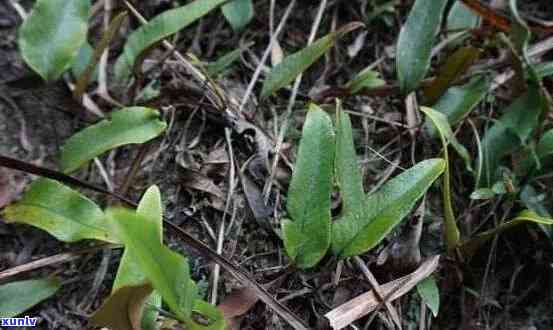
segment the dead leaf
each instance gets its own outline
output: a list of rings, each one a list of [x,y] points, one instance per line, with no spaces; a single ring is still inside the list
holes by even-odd
[[[325,315],[333,329],[341,329],[378,308],[380,304],[379,300],[375,294],[373,289],[354,298],[332,310]],[[440,256],[433,256],[424,261],[416,271],[410,274],[390,282],[380,285],[384,299],[387,301],[392,301],[402,296],[408,292],[422,280],[434,272],[438,266]]]
[[[273,67],[274,67],[280,63],[284,57],[284,53],[278,41],[279,40],[275,40],[271,49],[271,63]]]
[[[255,291],[252,287],[244,287],[235,290],[229,295],[220,303],[218,307],[223,313],[225,319],[230,330],[239,329],[240,324],[237,318],[245,314],[257,303],[259,299]]]
[[[270,205],[266,205],[264,202],[262,191],[249,177],[248,175],[240,171],[240,181],[242,185],[243,190],[251,210],[256,220],[265,220],[270,217],[273,211],[273,207]]]
[[[430,106],[436,103],[440,97],[444,94],[454,81],[459,78],[478,60],[481,55],[482,51],[476,47],[467,46],[459,49],[449,56],[448,57],[445,62],[438,70],[437,78],[432,81],[428,86],[425,86],[423,90],[424,94],[424,103]]]
[[[409,132],[412,137],[416,135],[417,128],[420,124],[420,119],[417,114],[419,113],[418,108],[418,103],[416,93],[412,92],[407,96],[405,100],[406,112],[406,118]]]
[[[349,58],[353,58],[356,57],[363,47],[365,43],[366,37],[368,35],[368,31],[364,31],[357,36],[355,40],[352,44],[348,46],[347,50]]]
[[[185,187],[209,193],[219,198],[224,199],[225,195],[221,189],[214,183],[212,179],[197,171],[189,169],[183,169],[182,173],[182,183]]]
[[[91,322],[98,327],[105,327],[116,330],[141,330],[142,313],[144,304],[147,298],[153,290],[151,284],[145,284],[141,286],[124,286],[114,291],[100,308],[95,312],[91,318]]]

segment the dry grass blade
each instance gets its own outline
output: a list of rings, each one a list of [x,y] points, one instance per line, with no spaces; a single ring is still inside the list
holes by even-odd
[[[73,92],[75,99],[80,100],[85,91],[96,66],[100,60],[102,55],[109,45],[112,39],[116,34],[127,16],[127,12],[122,12],[117,16],[116,16],[110,24],[107,30],[103,35],[95,50],[90,61],[87,66],[85,70],[78,79]]]
[[[6,280],[11,277],[25,273],[42,268],[72,261],[77,259],[86,254],[97,252],[97,251],[110,246],[115,247],[114,245],[110,244],[101,244],[96,246],[77,251],[61,253],[36,260],[32,261],[28,263],[17,266],[0,272],[0,281]]]
[[[370,283],[376,296],[381,304],[384,304],[387,310],[398,329],[401,329],[401,322],[397,310],[392,306],[390,302],[385,299],[380,286],[373,274],[370,271],[361,258],[357,256],[353,258],[357,264],[361,269],[364,274]]]
[[[326,314],[325,315],[333,329],[341,329],[378,308],[380,303],[373,289],[339,306]],[[411,290],[419,282],[434,272],[438,266],[440,256],[436,255],[423,262],[417,270],[410,274],[380,286],[385,300],[390,301],[397,299]]]

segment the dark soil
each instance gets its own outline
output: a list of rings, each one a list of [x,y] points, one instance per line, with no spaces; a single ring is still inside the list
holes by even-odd
[[[117,190],[123,186],[142,151],[145,155],[130,183],[127,195],[136,200],[152,183],[160,186],[167,216],[192,235],[215,249],[217,244],[216,236],[223,220],[227,228],[222,255],[249,272],[254,280],[263,284],[279,279],[269,291],[312,327],[323,328],[325,312],[370,289],[369,283],[354,263],[345,262],[338,287],[333,284],[337,261],[329,256],[310,272],[291,268],[276,230],[280,217],[285,215],[285,198],[309,94],[323,87],[341,85],[362,69],[383,57],[376,68],[387,82],[396,81],[394,59],[389,54],[412,2],[399,0],[396,10],[370,22],[364,48],[354,57],[348,57],[347,50],[357,35],[347,37],[304,77],[283,153],[288,159],[281,160],[268,203],[252,210],[251,199],[262,201],[261,191],[269,179],[268,171],[259,158],[258,136],[266,134],[276,142],[275,112],[280,126],[290,93],[286,90],[269,101],[255,101],[250,104],[252,129],[231,134],[234,167],[243,169],[234,190],[228,187],[232,164],[225,134],[225,118],[210,105],[188,75],[172,69],[169,62],[146,78],[157,79],[162,86],[160,96],[146,104],[160,110],[170,127],[165,136],[150,143],[143,149],[137,146],[120,148],[100,158]],[[538,227],[521,227],[488,244],[470,263],[462,266],[445,256],[435,277],[439,280],[442,301],[439,316],[431,322],[434,329],[553,329],[553,244]],[[20,18],[7,1],[0,4],[0,154],[56,169],[60,147],[69,136],[98,119],[72,98],[64,81],[46,85],[25,66],[18,52],[16,38]],[[421,132],[411,135],[405,127],[395,123],[406,124],[405,106],[399,94],[385,97],[353,97],[344,100],[345,108],[353,112],[357,144],[367,192],[387,176],[396,176],[400,169],[390,169],[390,160],[405,168],[421,160],[438,156],[441,146]],[[109,295],[121,253],[120,249],[98,249],[71,261],[20,274],[8,281],[55,276],[62,279],[63,287],[57,294],[25,313],[40,318],[39,329],[90,329],[88,319]],[[244,41],[256,42],[239,64],[217,82],[239,100],[256,67],[253,55],[260,58],[268,41],[269,1],[255,1],[256,17],[244,32],[234,33],[219,13],[211,14],[179,36],[178,49],[191,51],[202,60],[215,60]],[[64,245],[43,231],[28,226],[6,224],[0,220],[0,271],[60,253],[98,246],[95,241]],[[473,188],[473,180],[460,171],[453,174],[454,201],[461,229],[466,235],[486,221],[482,228],[487,229],[523,207],[505,202],[475,203],[467,199]],[[402,255],[379,262],[383,252],[409,235],[415,215],[376,249],[362,256],[381,284],[409,273]],[[442,232],[441,192],[436,186],[427,194],[421,248],[423,256],[445,254]],[[300,1],[281,39],[281,47],[289,54],[305,45],[319,1]],[[335,19],[337,26],[366,19],[367,3],[382,3],[386,1],[330,1],[318,36],[328,33]],[[189,256],[193,277],[210,297],[214,265],[170,235],[164,239],[172,248]],[[241,320],[242,329],[288,329],[288,325],[263,303],[257,303]],[[420,299],[414,290],[395,302],[406,329],[416,329],[421,315]],[[0,183],[8,187],[10,200],[16,200],[33,177],[0,168]],[[509,102],[498,99],[480,105],[470,117],[482,129],[490,109],[496,111]],[[550,0],[526,1],[525,11],[545,19],[553,17]],[[138,9],[148,18],[172,6],[173,0],[137,2]],[[233,290],[242,285],[223,271],[218,284],[219,303]],[[82,179],[106,186],[97,166],[91,165],[77,175]],[[470,126],[464,125],[459,137],[473,156],[478,152]],[[382,308],[369,329],[387,329],[391,323]],[[553,181],[547,177],[537,185],[547,201],[551,201]],[[104,207],[114,202],[104,196],[84,192]],[[277,2],[277,23],[287,4]],[[120,38],[114,45],[112,57],[117,55],[124,39]],[[98,98],[99,105],[108,113],[113,107]],[[356,329],[363,329],[369,317],[356,322]],[[463,161],[455,158],[453,168],[463,168]],[[33,1],[22,1],[23,6],[29,10]],[[437,65],[447,56],[445,52],[436,59]],[[334,212],[338,213],[341,204],[337,198]],[[113,95],[120,96],[125,93],[114,88]],[[246,196],[244,185],[254,192]],[[387,160],[375,155],[377,149]]]

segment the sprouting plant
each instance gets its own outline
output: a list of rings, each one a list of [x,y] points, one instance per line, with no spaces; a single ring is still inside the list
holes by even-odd
[[[288,255],[301,268],[312,267],[324,256],[331,242],[333,253],[341,258],[359,255],[374,247],[387,236],[394,227],[409,213],[416,202],[440,175],[444,169],[444,160],[434,159],[424,161],[407,170],[387,183],[375,193],[368,196],[364,194],[361,176],[353,143],[352,129],[349,116],[342,111],[338,105],[336,113],[336,140],[330,118],[323,110],[312,104],[308,112],[304,126],[296,164],[288,196],[287,209],[292,220],[283,220],[283,238]],[[343,202],[342,214],[330,225],[330,198],[332,183],[335,177]]]

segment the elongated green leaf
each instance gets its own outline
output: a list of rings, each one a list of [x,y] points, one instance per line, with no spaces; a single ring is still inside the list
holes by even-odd
[[[353,94],[357,93],[365,88],[373,88],[381,86],[385,84],[385,81],[379,78],[379,72],[374,71],[369,67],[363,70],[356,75],[352,80],[347,83],[345,87]]]
[[[540,63],[535,65],[534,68],[540,78],[544,78],[553,75],[553,62],[546,62],[544,63]]]
[[[479,187],[490,187],[499,177],[497,171],[503,158],[527,143],[528,140],[537,127],[540,116],[547,107],[538,86],[531,84],[527,93],[517,99],[505,110],[505,114],[501,116],[498,120],[485,134],[482,140],[482,151],[483,157],[478,161],[482,163],[482,173]]]
[[[363,210],[344,215],[332,224],[332,248],[335,254],[342,258],[358,255],[367,251],[374,247],[385,238],[388,233],[410,212],[417,200],[421,198],[434,181],[443,173],[445,166],[444,159],[430,159],[419,163],[399,175],[385,184],[381,189],[367,197]]]
[[[242,29],[251,21],[254,16],[254,9],[252,0],[231,0],[226,4],[222,7],[222,11],[225,17],[235,31],[238,31]]]
[[[536,153],[539,159],[543,161],[549,157],[553,156],[553,129],[552,129],[543,134],[543,135],[538,144],[536,148]]]
[[[288,56],[281,62],[273,68],[264,83],[261,95],[262,98],[268,97],[281,88],[285,87],[317,61],[321,57],[332,47],[341,36],[361,26],[356,23],[352,23],[345,26],[339,30],[329,34],[317,40],[310,45],[299,51],[293,54]]]
[[[160,242],[159,235],[159,225],[154,221],[146,219],[151,215],[140,214],[126,209],[115,208],[105,211],[115,232],[125,245],[131,259],[136,262],[142,272],[151,283],[154,288],[163,298],[173,313],[191,329],[202,329],[202,325],[196,323],[191,317],[198,295],[196,285],[190,278],[188,262],[183,256],[171,250]],[[214,320],[208,315],[203,315],[210,319],[210,323],[217,323],[218,319]]]
[[[416,0],[404,26],[402,27],[396,48],[396,63],[398,78],[401,90],[406,94],[416,89],[420,82],[425,76],[430,65],[431,56],[431,52],[435,37],[439,30],[447,0]]]
[[[86,40],[90,7],[90,0],[37,0],[30,15],[24,22],[19,32],[19,46],[22,56],[26,63],[44,79],[50,81],[58,79],[61,75],[73,62],[78,53],[81,46]]]
[[[545,133],[543,135],[535,149],[533,153],[529,152],[519,166],[521,168],[517,171],[522,175],[524,175],[534,168],[539,172],[543,169],[545,165],[549,162],[553,155],[553,128]]]
[[[467,116],[484,98],[489,89],[490,85],[489,80],[483,77],[479,77],[474,79],[465,85],[458,87],[454,86],[449,88],[432,107],[432,108],[446,116],[448,121],[451,126],[454,126]],[[425,128],[433,137],[437,132],[432,123],[426,123]]]
[[[334,151],[334,134],[331,119],[322,109],[311,103],[304,125],[298,154],[288,194],[287,209],[292,220],[283,220],[282,226],[284,245],[289,256],[299,267],[304,268],[312,267],[325,255],[330,243],[330,201],[332,186]]]
[[[456,0],[451,9],[448,16],[447,21],[447,31],[453,31],[471,29],[475,28],[479,26],[480,20],[479,16],[471,10],[465,6],[461,0]]]
[[[129,37],[124,47],[123,52],[115,64],[115,74],[117,80],[125,80],[130,74],[137,58],[145,51],[155,44],[185,28],[225,2],[227,0],[195,0],[187,5],[161,13],[145,25],[134,31]]]
[[[222,313],[220,309],[202,300],[198,299],[194,302],[193,311],[210,319],[210,324],[206,326],[195,323],[190,327],[190,330],[223,330],[227,329],[225,320]]]
[[[460,246],[460,250],[466,258],[471,258],[478,249],[485,243],[494,237],[494,236],[519,225],[527,223],[532,223],[546,225],[553,225],[553,219],[545,217],[541,217],[532,211],[528,210],[524,210],[515,218],[502,224],[497,227],[479,234],[473,238],[465,242]]]
[[[231,51],[222,56],[214,62],[207,64],[206,67],[207,72],[210,76],[214,76],[219,74],[226,70],[230,65],[240,58],[241,54],[246,49],[240,48]],[[246,48],[250,46],[251,45],[246,45]]]
[[[548,210],[549,202],[546,198],[546,194],[539,194],[534,187],[528,184],[522,188],[519,196],[522,203],[529,210],[544,218],[551,218],[551,215]],[[553,231],[551,227],[543,224],[538,224],[538,225],[546,235],[549,239],[553,239]]]
[[[365,196],[363,188],[363,182],[356,154],[352,136],[353,136],[350,118],[348,114],[343,112],[339,102],[337,106],[336,123],[336,154],[335,158],[336,178],[342,199],[342,214],[350,214],[348,213],[363,211]]]
[[[159,112],[153,109],[140,107],[129,107],[113,113],[111,119],[102,121],[94,125],[88,127],[69,138],[63,147],[61,155],[61,164],[63,171],[67,173],[75,171],[92,159],[111,149],[128,144],[136,144],[146,142],[156,137],[165,130],[167,124],[159,119]]]
[[[154,223],[155,232],[161,244],[162,240],[162,219],[163,211],[160,192],[158,186],[152,186],[146,191],[139,204],[137,209],[137,213],[144,216],[145,220],[149,221]],[[146,276],[141,270],[136,260],[132,259],[128,249],[125,249],[122,256],[113,286],[113,295],[115,291],[123,287],[139,286],[149,282]],[[150,306],[146,306],[142,318],[142,330],[156,329],[155,321],[158,313],[155,307],[161,308],[161,297],[156,291],[147,296],[146,303]]]
[[[40,302],[54,295],[61,286],[60,282],[55,279],[37,279],[35,280],[30,280],[8,283],[0,286],[0,318],[17,316]]]
[[[438,314],[440,305],[440,299],[439,290],[435,280],[431,275],[425,279],[417,284],[417,291],[424,302],[429,308],[434,316],[435,318]]]
[[[74,242],[85,239],[95,239],[114,243],[118,241],[111,232],[101,209],[92,201],[80,193],[69,188],[56,181],[45,179],[39,179],[33,183],[20,201],[5,208],[3,215],[7,222],[15,222],[28,224],[43,229],[63,242]]]
[[[432,81],[429,86],[424,88],[424,104],[430,105],[435,103],[445,92],[453,82],[464,74],[481,55],[481,50],[477,48],[468,46],[469,47],[462,47],[449,56],[443,65],[439,68],[437,78]]]
[[[78,53],[71,66],[71,71],[74,77],[76,78],[82,75],[91,59],[93,54],[94,50],[88,42],[84,42],[80,49]],[[91,79],[96,81],[98,73],[97,67],[93,73]]]
[[[425,107],[421,107],[421,111],[425,113],[429,117],[430,121],[438,131],[440,135],[444,137],[447,144],[452,146],[458,154],[465,162],[467,169],[471,172],[473,171],[471,165],[471,158],[468,152],[464,146],[458,141],[453,132],[448,122],[447,117],[443,114],[431,108]]]
[[[443,185],[442,189],[443,195],[444,214],[445,222],[445,235],[447,246],[449,251],[453,251],[459,242],[460,234],[456,221],[452,204],[450,176],[450,165],[448,153],[448,145],[452,144],[457,151],[465,161],[470,171],[470,157],[465,148],[456,139],[444,115],[429,108],[421,107],[421,111],[425,113],[430,119],[439,132],[440,137],[444,149],[445,167],[443,179]]]

